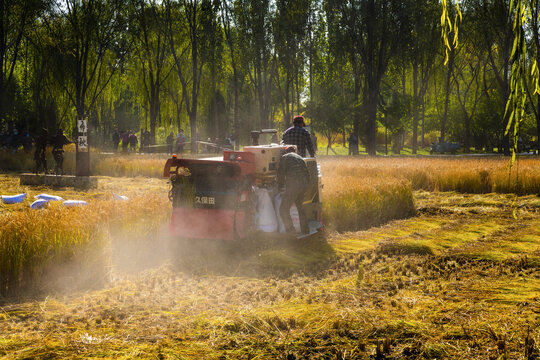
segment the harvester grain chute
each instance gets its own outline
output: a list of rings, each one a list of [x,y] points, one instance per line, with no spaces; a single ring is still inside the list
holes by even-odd
[[[167,160],[164,170],[164,177],[169,178],[171,186],[169,197],[173,206],[170,230],[171,236],[192,239],[239,240],[255,234],[264,232],[276,234],[282,233],[284,229],[278,225],[269,229],[260,225],[269,218],[261,220],[261,212],[276,216],[269,222],[275,221],[279,223],[279,211],[276,201],[280,198],[277,186],[277,172],[280,157],[283,152],[284,146],[273,143],[266,145],[259,145],[259,135],[272,135],[272,141],[277,142],[276,129],[251,132],[253,146],[245,146],[242,151],[224,150],[222,156],[196,159],[190,159],[173,157]],[[308,235],[298,235],[298,237],[312,236],[322,231],[322,188],[320,167],[315,158],[304,158],[311,176],[304,199],[304,206],[310,230]],[[261,192],[270,197],[273,207],[269,210],[267,202],[263,205],[267,207],[261,211],[262,204],[258,203]],[[295,226],[299,229],[298,219],[293,205],[291,212]]]

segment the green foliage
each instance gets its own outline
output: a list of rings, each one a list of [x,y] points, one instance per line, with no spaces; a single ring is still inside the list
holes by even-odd
[[[141,1],[95,0],[87,1],[63,0],[59,2],[10,0],[2,4],[0,31],[6,35],[0,42],[2,68],[0,72],[0,127],[36,130],[45,126],[52,132],[59,128],[72,129],[77,115],[88,114],[95,141],[101,144],[116,129],[150,129],[158,142],[163,140],[160,127],[168,131],[184,129],[192,140],[198,131],[201,138],[222,138],[232,132],[241,143],[249,142],[249,130],[264,127],[286,128],[295,113],[305,113],[317,131],[330,140],[345,132],[355,132],[371,154],[375,154],[376,139],[385,119],[389,129],[419,141],[432,131],[441,131],[440,135],[480,149],[505,148],[517,144],[518,134],[529,143],[539,140],[540,114],[538,99],[540,95],[538,0],[489,1],[425,0],[359,1],[331,0],[272,1],[264,0],[193,0]]]
[[[526,1],[518,0],[512,0],[510,4],[510,14],[513,14],[513,25],[514,37],[511,58],[512,67],[511,69],[510,94],[506,105],[505,114],[509,114],[509,119],[505,131],[505,135],[510,135],[513,140],[513,149],[512,153],[511,166],[514,164],[518,150],[518,141],[520,134],[520,127],[525,117],[525,108],[527,100],[526,90],[527,84],[527,73],[528,68],[526,36],[524,28],[527,23],[528,10]],[[537,66],[535,58],[532,64],[532,75],[536,77],[536,83],[538,83],[538,74],[535,70]]]

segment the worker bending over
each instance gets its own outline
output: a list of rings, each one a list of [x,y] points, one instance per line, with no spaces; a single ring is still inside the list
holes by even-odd
[[[308,235],[309,231],[306,216],[303,206],[304,195],[309,183],[310,175],[306,164],[302,157],[295,153],[295,147],[289,146],[284,149],[284,154],[281,156],[278,169],[278,185],[280,190],[285,189],[282,193],[282,200],[279,211],[284,226],[287,233],[295,233],[290,213],[290,209],[293,203],[296,204],[300,220],[301,232]]]
[[[311,137],[308,131],[304,129],[305,124],[303,116],[295,116],[293,120],[293,126],[289,128],[283,133],[282,140],[282,145],[296,145],[298,150],[298,154],[303,157],[306,157],[306,147],[311,157],[315,157],[315,153]]]

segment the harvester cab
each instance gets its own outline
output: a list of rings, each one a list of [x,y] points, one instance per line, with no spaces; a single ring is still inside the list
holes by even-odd
[[[242,151],[224,150],[222,156],[196,159],[179,158],[175,156],[167,160],[164,169],[164,177],[169,178],[171,186],[169,193],[169,198],[173,206],[170,230],[171,236],[192,239],[236,240],[245,238],[256,233],[280,234],[285,232],[279,214],[279,207],[281,196],[277,187],[277,172],[280,158],[285,147],[277,144],[277,131],[272,129],[251,132],[253,146],[245,146]],[[322,231],[322,188],[320,167],[315,158],[305,158],[310,174],[310,182],[304,198],[304,207],[310,229],[310,236]],[[298,214],[294,205],[291,209],[291,216],[296,229],[300,231]],[[260,144],[263,137],[270,138],[265,146]]]

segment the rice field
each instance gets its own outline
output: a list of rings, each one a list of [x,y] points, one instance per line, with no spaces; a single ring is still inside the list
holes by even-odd
[[[16,178],[5,176],[0,178],[3,183],[0,190],[4,194],[13,194],[25,192],[29,195],[22,204],[5,205],[0,210],[0,294],[7,295],[34,288],[48,277],[48,268],[74,262],[88,262],[88,267],[100,268],[101,272],[94,272],[95,279],[88,279],[98,283],[107,278],[109,266],[106,254],[112,240],[120,236],[125,239],[142,238],[156,238],[156,230],[165,229],[169,221],[170,205],[167,199],[167,185],[165,180],[150,179],[154,186],[148,186],[145,178],[138,178],[137,185],[114,178],[101,178],[101,189],[85,193],[78,193],[73,190],[56,191],[44,188],[39,189],[23,188],[17,184]],[[396,219],[412,216],[415,211],[410,184],[402,181],[379,183],[368,183],[347,178],[335,177],[325,183],[324,195],[326,199],[324,209],[325,219],[328,229],[340,231],[368,228]],[[90,203],[86,207],[66,208],[53,202],[46,210],[36,211],[29,208],[35,194],[52,191],[64,197],[86,200]],[[115,172],[114,163],[127,164],[123,157],[106,161],[101,165]],[[127,202],[114,200],[114,192],[128,195],[131,199]],[[134,159],[129,171],[135,171],[143,162],[139,159]],[[162,161],[146,159],[143,161],[153,161],[153,166],[163,165]],[[343,183],[348,183],[347,190],[343,192]],[[96,266],[100,258],[103,264]]]
[[[80,287],[96,284],[100,285],[109,278],[110,264],[108,253],[112,241],[120,237],[132,245],[139,239],[157,238],[158,233],[169,219],[169,207],[165,182],[156,179],[152,181],[138,182],[127,180],[119,182],[114,179],[100,179],[104,183],[99,189],[86,192],[79,192],[72,189],[59,189],[22,187],[18,183],[18,178],[7,176],[0,176],[0,190],[1,194],[28,193],[25,201],[19,204],[7,205],[2,204],[0,208],[0,296],[31,292],[38,293],[49,285],[45,280],[50,278],[50,272],[69,265],[78,264],[80,268],[77,272],[90,274],[85,276],[70,275],[72,282],[85,281]],[[50,202],[46,209],[32,210],[29,206],[35,196],[41,193],[55,194],[67,199],[85,200],[89,205],[74,207],[64,207],[61,202]],[[123,194],[129,197],[129,201],[119,201],[114,199],[113,193]]]
[[[378,158],[358,157],[342,157],[337,159],[327,157],[322,159],[322,168],[324,172],[336,176],[364,179],[377,178],[380,182],[394,178],[409,181],[413,190],[440,191],[456,191],[466,193],[513,193],[522,195],[529,194],[540,195],[540,157],[525,157],[518,160],[510,171],[508,158],[492,157],[403,157]]]
[[[537,359],[540,355],[540,201],[538,194],[539,159],[520,160],[517,182],[508,182],[507,162],[500,159],[411,159],[323,158],[322,162],[325,222],[329,230],[327,240],[252,242],[237,244],[209,244],[163,243],[170,211],[166,197],[167,183],[150,172],[144,177],[101,177],[99,189],[81,193],[72,189],[22,188],[14,176],[0,174],[0,194],[27,192],[29,196],[23,205],[0,206],[0,358],[13,359],[77,358],[250,359]],[[43,192],[54,193],[66,198],[88,200],[87,207],[65,208],[53,204],[44,211],[28,210],[29,197]],[[106,167],[110,172],[121,172],[141,166],[120,158],[115,160],[122,171]],[[129,196],[128,202],[114,200],[113,193]],[[157,161],[141,157],[134,161]]]
[[[392,179],[409,181],[413,190],[442,191],[456,191],[466,193],[513,193],[522,195],[531,194],[540,194],[540,157],[536,156],[521,157],[514,165],[511,172],[509,158],[497,156],[471,156],[453,157],[449,156],[385,157],[370,158],[362,156],[358,157],[336,156],[319,156],[322,166],[323,174],[332,174],[332,177],[325,176],[325,182],[333,181],[333,177],[352,177],[360,179],[374,179],[378,183],[386,179],[392,183]],[[163,162],[168,156],[164,154],[91,154],[91,171],[95,176],[128,177],[138,176],[160,178],[163,172]],[[8,152],[0,151],[1,171],[33,171],[32,155],[21,152],[14,155]],[[74,173],[74,152],[66,151],[64,166],[66,173]],[[55,165],[52,157],[48,159],[49,169]]]
[[[146,224],[151,219],[148,229],[165,228],[170,208],[165,196],[167,192],[165,181],[156,179],[162,172],[163,156],[120,155],[104,157],[93,162],[93,171],[118,176],[138,176],[149,178],[147,185],[141,177],[137,188],[121,177],[105,179],[102,190],[82,195],[68,189],[65,195],[92,200],[89,207],[73,209],[54,206],[40,213],[27,209],[33,195],[48,190],[22,188],[6,176],[0,189],[5,193],[27,192],[29,196],[23,205],[1,207],[0,240],[0,291],[5,294],[31,287],[40,281],[40,274],[54,263],[75,261],[77,254],[87,254],[90,247],[99,254],[104,251],[116,231],[130,238],[130,233],[139,234],[139,228],[135,225]],[[464,159],[388,158],[372,159],[363,157],[325,158],[321,160],[324,183],[323,198],[323,211],[326,228],[330,231],[356,231],[384,224],[392,220],[408,218],[417,214],[413,192],[418,190],[431,191],[457,191],[467,193],[514,192],[518,194],[537,194],[540,186],[539,158],[521,159],[510,176],[507,161],[502,159]],[[133,194],[132,201],[124,203],[112,200],[113,191]],[[97,278],[106,278],[108,264],[104,264],[102,273]]]

